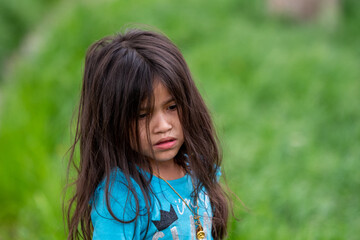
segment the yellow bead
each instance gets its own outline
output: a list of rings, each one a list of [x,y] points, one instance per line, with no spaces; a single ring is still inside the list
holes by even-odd
[[[197,239],[204,239],[205,237],[205,232],[204,232],[202,227],[200,226],[198,226],[197,229]]]

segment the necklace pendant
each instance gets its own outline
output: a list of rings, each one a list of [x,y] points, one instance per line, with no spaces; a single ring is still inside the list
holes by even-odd
[[[205,237],[205,231],[204,233],[203,229],[201,225],[199,225],[196,230],[196,233],[197,239],[204,239]]]

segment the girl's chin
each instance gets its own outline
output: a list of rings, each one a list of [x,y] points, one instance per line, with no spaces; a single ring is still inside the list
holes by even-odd
[[[171,162],[175,159],[173,158],[156,158],[155,160],[151,160],[155,163],[164,163]]]
[[[154,158],[150,157],[152,161],[162,163],[160,162],[164,162],[173,161],[178,152],[179,151],[169,150],[171,151],[155,152]]]

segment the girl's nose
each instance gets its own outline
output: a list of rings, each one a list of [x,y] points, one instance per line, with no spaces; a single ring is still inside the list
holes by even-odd
[[[168,131],[172,129],[172,125],[170,121],[166,115],[167,114],[158,114],[158,116],[153,117],[153,129],[154,133],[163,133]]]

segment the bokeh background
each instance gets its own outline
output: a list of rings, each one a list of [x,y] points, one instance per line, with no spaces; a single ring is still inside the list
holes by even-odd
[[[189,65],[198,86],[210,108],[223,145],[224,159],[223,167],[229,187],[249,207],[247,212],[238,200],[234,200],[236,221],[232,218],[229,225],[229,239],[360,239],[360,110],[360,0],[224,0],[220,1],[198,0],[167,1],[163,0],[139,0],[135,1],[115,0],[0,0],[0,239],[65,239],[66,235],[62,216],[62,197],[66,179],[67,151],[71,143],[71,122],[79,100],[84,57],[87,47],[94,41],[137,23],[150,25],[164,32],[179,46]]]

